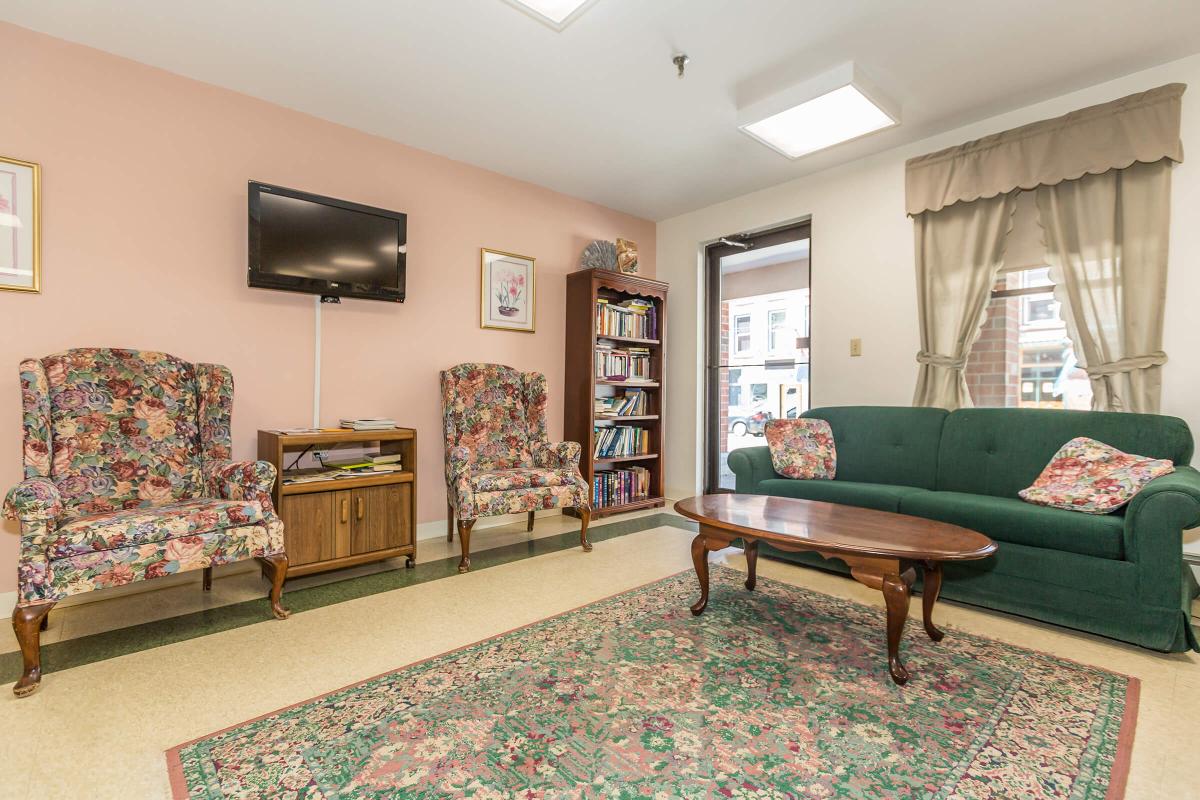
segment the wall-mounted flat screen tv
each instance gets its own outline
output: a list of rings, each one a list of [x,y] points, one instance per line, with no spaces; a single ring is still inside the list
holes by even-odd
[[[336,298],[345,297],[403,302],[405,297],[407,220],[406,214],[252,181],[249,185],[249,249],[248,282],[251,287],[289,290]]]

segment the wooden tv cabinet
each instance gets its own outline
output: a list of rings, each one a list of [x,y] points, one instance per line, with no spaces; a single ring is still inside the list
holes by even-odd
[[[384,431],[357,432],[352,430],[294,434],[265,430],[258,431],[258,457],[275,465],[279,475],[272,493],[277,512],[284,523],[285,546],[289,561],[289,578],[398,557],[407,557],[406,567],[414,567],[416,551],[416,431],[407,427]],[[339,446],[372,446],[377,443],[381,453],[401,453],[402,471],[284,485],[284,468],[307,449],[333,451]]]

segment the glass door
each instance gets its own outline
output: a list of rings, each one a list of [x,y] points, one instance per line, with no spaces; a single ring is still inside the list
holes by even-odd
[[[796,417],[809,408],[810,314],[810,226],[806,223],[750,236],[724,238],[706,250],[706,309],[707,349],[705,439],[707,492],[732,491],[735,486],[733,473],[728,468],[728,454],[737,448],[764,445],[764,424],[771,419]]]

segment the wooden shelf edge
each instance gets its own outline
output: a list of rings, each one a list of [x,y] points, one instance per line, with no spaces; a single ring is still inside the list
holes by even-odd
[[[650,460],[660,458],[656,452],[649,454],[642,454],[627,456],[620,456],[601,458],[593,458],[592,464],[607,464],[643,460]]]
[[[380,441],[398,441],[414,439],[416,430],[409,428],[396,428],[376,431],[355,431],[348,429],[342,431],[299,434],[282,434],[266,429],[260,432],[276,437],[285,449],[297,446],[306,446],[337,443],[356,443]]]
[[[610,381],[606,379],[600,379],[598,378],[594,381],[596,385],[616,386],[632,388],[660,388],[661,384],[656,381]]]
[[[666,499],[662,497],[652,497],[623,504],[592,509],[591,515],[594,519],[621,513],[665,506]],[[579,516],[574,509],[564,509],[564,514],[575,517]]]
[[[376,474],[350,478],[340,478],[281,485],[280,489],[281,495],[293,495],[327,491],[335,491],[343,488],[348,489],[413,482],[415,477],[413,472],[409,471]]]
[[[660,415],[597,415],[593,418],[597,421],[656,421],[660,419]]]
[[[599,340],[603,339],[628,343],[656,346],[661,345],[661,339],[645,339],[633,337],[629,337],[607,334],[595,333],[595,339]]]

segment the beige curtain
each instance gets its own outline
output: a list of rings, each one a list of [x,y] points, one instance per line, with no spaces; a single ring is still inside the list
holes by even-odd
[[[1168,358],[1162,349],[1162,312],[1165,301],[1170,210],[1171,158],[1151,162],[1037,188],[1038,208],[1057,296],[1063,306],[1076,355],[1091,380],[1094,409],[1154,413],[1159,412],[1162,366]]]
[[[915,216],[916,263],[921,350],[916,357],[920,365],[913,405],[954,409],[972,406],[964,376],[964,366],[984,320],[991,289],[1003,259],[1016,201],[1016,192],[968,203],[958,203],[936,211],[927,211]]]

